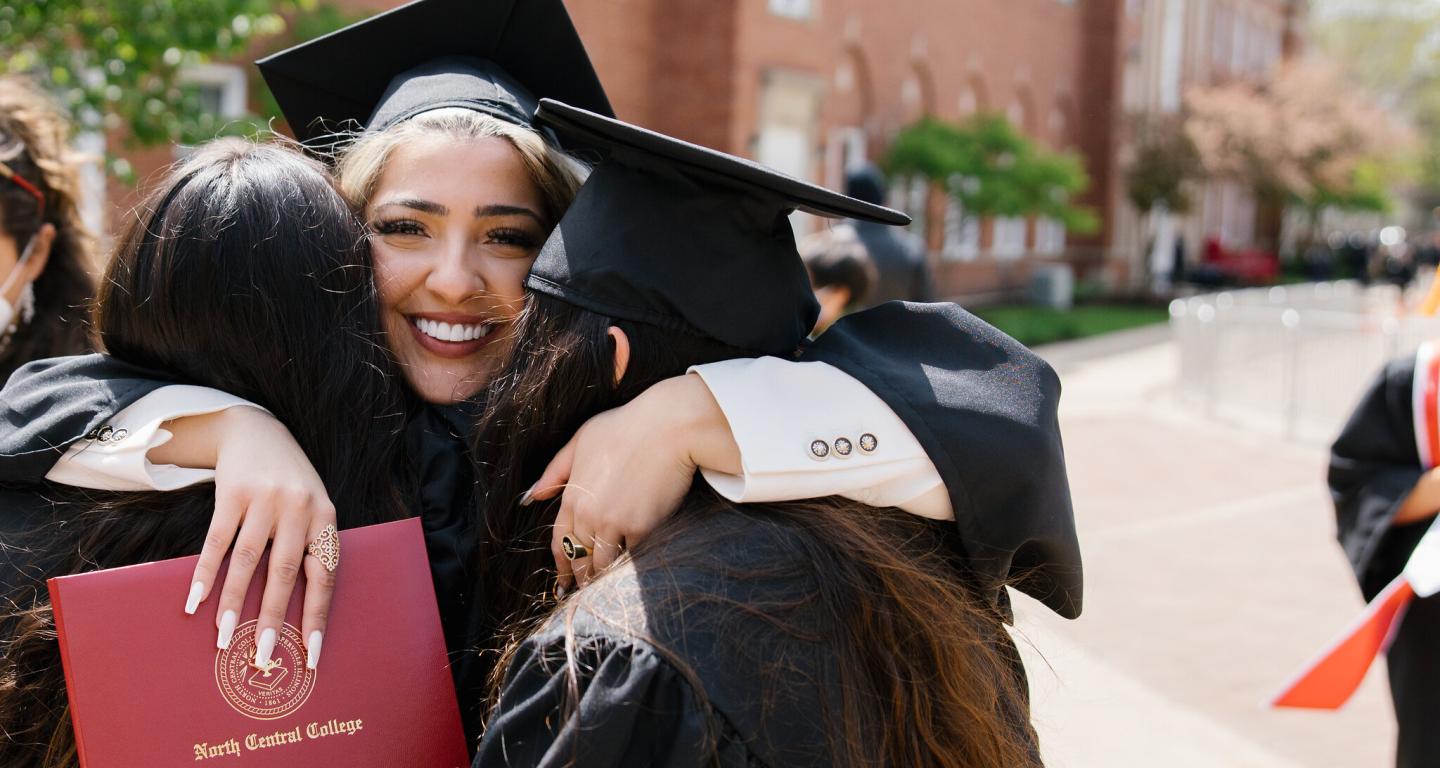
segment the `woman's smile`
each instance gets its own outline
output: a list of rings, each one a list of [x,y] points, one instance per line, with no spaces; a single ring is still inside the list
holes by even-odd
[[[499,319],[460,315],[452,313],[427,313],[407,316],[416,341],[426,350],[438,356],[453,359],[462,358],[479,352],[491,342],[502,336],[497,332],[505,322]]]

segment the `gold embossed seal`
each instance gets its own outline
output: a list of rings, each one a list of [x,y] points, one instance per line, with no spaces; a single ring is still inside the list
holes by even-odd
[[[232,708],[249,718],[260,720],[278,719],[296,711],[307,701],[314,688],[316,677],[315,671],[306,669],[306,656],[299,632],[287,623],[282,625],[270,663],[261,668],[253,664],[256,652],[256,621],[252,620],[237,627],[229,648],[216,652],[215,677],[221,695]]]

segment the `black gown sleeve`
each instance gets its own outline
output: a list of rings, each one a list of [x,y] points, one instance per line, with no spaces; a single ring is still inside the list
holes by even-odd
[[[153,391],[174,381],[161,373],[131,365],[101,353],[34,361],[18,369],[0,392],[0,483],[33,483],[42,480],[68,447],[104,425],[109,418]]]
[[[1008,607],[1000,584],[1009,583],[1069,619],[1079,615],[1082,604],[1082,568],[1057,414],[1061,383],[1051,367],[1019,343],[954,304],[891,302],[844,317],[804,350],[800,360],[828,362],[862,382],[893,409],[925,449],[945,483],[955,513],[963,564],[982,585],[993,585],[994,599],[1003,611]]]
[[[1328,481],[1336,512],[1337,534],[1367,599],[1371,599],[1400,572],[1429,523],[1391,527],[1395,514],[1424,471],[1420,463],[1413,420],[1412,388],[1415,369],[1414,355],[1390,361],[1372,383],[1331,448]]]
[[[583,638],[578,641],[575,685],[579,693],[578,703],[571,693],[572,680],[566,673],[563,635],[548,633],[526,640],[510,667],[495,716],[486,729],[472,768],[493,768],[499,766],[558,768],[580,764],[589,768],[740,766],[750,764],[746,749],[714,725],[682,676],[650,646],[620,638]]]

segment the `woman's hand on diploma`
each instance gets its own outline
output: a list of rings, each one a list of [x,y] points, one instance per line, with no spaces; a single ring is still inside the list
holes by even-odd
[[[336,520],[336,513],[321,479],[286,427],[271,415],[255,408],[237,407],[216,413],[183,419],[166,426],[176,437],[150,452],[152,462],[215,468],[215,508],[184,609],[191,614],[213,593],[226,552],[231,554],[216,606],[217,647],[229,647],[253,576],[268,543],[271,547],[256,634],[258,665],[269,661],[299,574],[306,576],[302,629],[310,669],[317,663],[332,597],[335,576],[314,557],[306,557],[306,545]]]

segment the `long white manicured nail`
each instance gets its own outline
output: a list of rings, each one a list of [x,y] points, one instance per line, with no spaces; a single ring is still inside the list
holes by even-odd
[[[217,640],[217,647],[220,649],[228,649],[235,630],[238,617],[235,611],[231,610],[227,610],[222,615],[220,622]]]
[[[276,631],[272,628],[267,628],[261,634],[256,646],[255,666],[262,667],[269,663],[276,643],[277,636]]]
[[[186,601],[184,610],[186,614],[191,615],[196,613],[203,591],[204,586],[202,582],[196,581],[192,585]]]
[[[307,669],[312,670],[316,669],[320,657],[323,635],[321,631],[317,630],[311,632],[307,646]]]
[[[532,488],[522,494],[518,502],[518,506],[523,507],[529,506],[534,500],[534,489]]]

